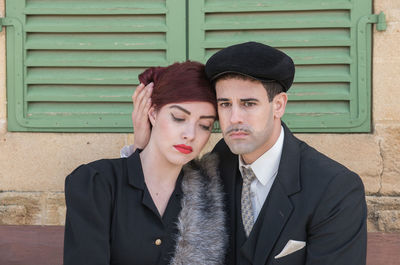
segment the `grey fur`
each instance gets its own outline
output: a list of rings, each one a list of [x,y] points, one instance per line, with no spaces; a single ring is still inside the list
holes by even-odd
[[[182,199],[182,209],[178,218],[178,226],[179,232],[177,236],[175,253],[171,261],[171,265],[211,265],[224,264],[224,260],[226,252],[228,239],[225,224],[224,199],[221,183],[218,170],[218,156],[210,153],[203,156],[201,160],[197,160],[190,163],[184,167],[184,177],[182,181],[182,188],[184,195]]]

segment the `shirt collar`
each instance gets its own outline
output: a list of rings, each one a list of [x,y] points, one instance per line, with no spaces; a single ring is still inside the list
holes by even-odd
[[[279,166],[283,145],[284,139],[284,130],[281,125],[281,130],[280,135],[274,145],[262,155],[255,161],[251,164],[245,165],[240,155],[239,157],[239,168],[241,173],[243,174],[242,170],[242,166],[251,168],[256,176],[256,177],[261,184],[265,186],[270,178],[274,177],[277,173]]]

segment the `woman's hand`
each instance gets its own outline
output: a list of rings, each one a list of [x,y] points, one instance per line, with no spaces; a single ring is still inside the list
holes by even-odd
[[[140,149],[144,149],[148,143],[150,138],[150,130],[151,132],[150,122],[148,118],[148,112],[151,106],[151,94],[154,86],[153,81],[146,86],[141,83],[136,89],[133,95],[132,94],[133,106],[132,119],[134,130],[134,150],[138,148]]]

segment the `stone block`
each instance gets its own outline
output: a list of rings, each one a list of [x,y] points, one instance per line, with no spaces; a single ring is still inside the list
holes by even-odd
[[[74,169],[80,165],[86,163],[103,158],[114,158],[119,157],[119,150],[126,142],[124,134],[76,133],[11,133],[9,132],[4,135],[0,135],[0,190],[31,191],[63,191],[65,178]]]
[[[378,220],[378,227],[379,231],[392,232],[400,232],[400,210],[395,210],[393,211],[379,211],[377,212]]]
[[[387,30],[380,32],[374,31],[373,46],[373,79],[373,118],[375,122],[382,121],[390,121],[394,120],[399,121],[399,105],[400,91],[398,88],[398,84],[400,79],[398,74],[400,70],[400,47],[397,42],[400,38],[400,1],[396,0],[375,0],[374,5],[375,13],[382,11],[385,13],[387,22]]]
[[[376,129],[377,137],[380,143],[381,155],[383,159],[382,186],[380,193],[384,195],[400,195],[400,123],[398,124],[380,124],[376,125]]]
[[[26,224],[26,221],[27,211],[25,206],[17,205],[0,205],[0,225],[22,225]]]
[[[0,225],[38,225],[42,224],[42,198],[40,193],[18,192],[0,192]]]
[[[3,18],[5,11],[4,13],[5,8],[4,10],[5,4],[5,0],[0,0],[0,16],[2,16]]]
[[[64,193],[58,192],[52,192],[46,194],[46,207],[45,205],[46,211],[44,225],[64,225],[65,223],[66,210]]]
[[[400,197],[372,196],[367,196],[366,200],[368,208],[368,231],[371,232],[377,231],[390,232],[400,232]]]

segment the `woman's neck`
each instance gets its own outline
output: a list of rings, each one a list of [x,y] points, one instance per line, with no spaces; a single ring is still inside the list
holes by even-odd
[[[140,154],[143,171],[145,178],[150,179],[148,178],[159,180],[157,181],[167,183],[170,182],[175,182],[183,166],[170,163],[161,153],[155,145],[150,141],[146,147]]]
[[[145,182],[147,187],[160,215],[162,217],[166,208],[170,197],[175,188],[177,178],[183,166],[173,164],[168,161],[159,151],[157,147],[150,142],[146,147],[140,154],[141,161]]]

